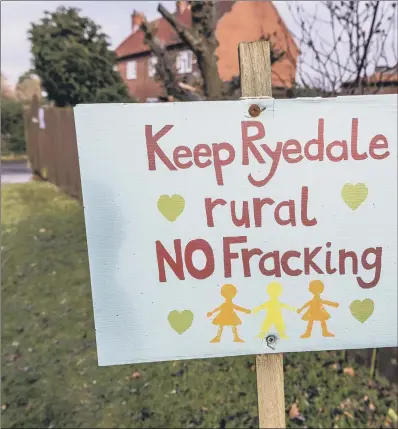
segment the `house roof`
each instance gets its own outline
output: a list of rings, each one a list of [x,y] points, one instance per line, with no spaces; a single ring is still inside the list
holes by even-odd
[[[145,44],[143,32],[138,30],[128,36],[116,49],[116,54],[118,59],[139,54],[145,53],[150,51],[149,47]],[[170,24],[162,17],[151,22],[156,26],[157,31],[156,36],[167,46],[171,46],[182,42]],[[232,1],[220,1],[217,6],[218,7],[217,14],[217,20],[232,9],[234,2]],[[191,27],[191,13],[189,9],[187,9],[181,14],[174,13],[180,23],[189,28]]]
[[[398,85],[398,65],[390,68],[384,67],[376,67],[375,72],[371,75],[365,78],[361,78],[361,84],[364,85]],[[347,88],[355,86],[355,81],[347,81],[342,84],[342,88]]]

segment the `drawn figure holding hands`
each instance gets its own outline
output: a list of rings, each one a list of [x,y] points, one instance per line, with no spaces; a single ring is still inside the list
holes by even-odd
[[[217,334],[210,342],[212,343],[216,343],[220,342],[224,326],[231,326],[233,334],[234,342],[238,342],[242,343],[245,341],[238,336],[237,326],[241,325],[242,323],[236,312],[237,311],[243,312],[250,315],[251,310],[235,305],[232,300],[236,296],[237,290],[235,286],[231,284],[224,284],[221,289],[221,295],[225,298],[225,302],[210,312],[207,313],[208,318],[209,317],[218,312],[218,315],[214,319],[212,323],[219,326]]]
[[[325,337],[335,337],[335,335],[329,332],[327,326],[326,321],[330,318],[330,314],[325,310],[324,305],[333,307],[338,308],[339,304],[338,303],[325,300],[321,299],[321,294],[324,290],[324,285],[322,281],[318,280],[310,281],[309,287],[309,291],[314,295],[314,298],[306,303],[304,306],[297,310],[297,313],[301,313],[304,309],[308,307],[308,309],[304,315],[302,316],[302,320],[308,321],[307,329],[305,333],[300,338],[310,338],[312,331],[314,322],[317,321],[321,323],[322,331],[322,335]]]
[[[259,338],[264,338],[271,328],[274,325],[281,339],[287,339],[286,328],[283,318],[282,309],[285,309],[296,312],[296,308],[291,307],[287,304],[280,302],[279,298],[283,291],[282,285],[277,282],[271,282],[267,287],[267,292],[270,298],[267,302],[257,307],[253,310],[253,314],[255,314],[262,310],[266,310],[267,314],[261,327],[260,332],[257,336]]]

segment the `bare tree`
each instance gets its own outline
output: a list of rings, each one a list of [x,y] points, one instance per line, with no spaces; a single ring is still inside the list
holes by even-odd
[[[32,100],[32,98],[35,94],[40,100],[41,98],[42,90],[41,85],[40,78],[36,75],[30,72],[25,72],[19,79],[15,90],[18,100],[24,103],[30,103]]]
[[[377,81],[382,80],[384,72],[397,66],[397,1],[350,1],[319,1],[309,5],[308,2],[290,2],[288,6],[297,28],[294,35],[300,47],[301,53],[298,68],[298,81],[304,88],[315,89],[323,95],[335,95],[344,90],[345,94],[362,94],[372,86],[372,92],[377,92],[379,88],[376,82],[372,82],[368,76],[378,71]]]
[[[1,72],[1,98],[4,99],[16,99],[15,90],[9,82],[7,78]]]
[[[163,82],[167,93],[170,97],[183,101],[200,99],[217,100],[229,98],[236,98],[240,85],[240,79],[238,75],[229,82],[223,82],[219,74],[216,51],[218,44],[215,34],[217,21],[217,1],[206,0],[202,1],[189,1],[192,21],[190,28],[180,23],[176,17],[159,3],[158,10],[164,19],[170,24],[181,40],[193,53],[196,57],[201,76],[193,86],[183,82],[176,77],[170,52],[162,44],[156,36],[156,27],[144,21],[139,28],[144,32],[145,40],[154,55],[158,60],[156,65],[158,78]],[[277,61],[283,57],[284,53],[271,46],[271,63]]]
[[[187,87],[177,79],[172,60],[166,48],[160,40],[156,36],[156,27],[152,24],[149,23],[144,19],[140,27],[144,34],[144,41],[149,47],[153,56],[157,57],[156,70],[157,78],[162,81],[170,101],[176,99],[182,101],[195,101],[203,99],[196,91],[196,90],[193,86]]]

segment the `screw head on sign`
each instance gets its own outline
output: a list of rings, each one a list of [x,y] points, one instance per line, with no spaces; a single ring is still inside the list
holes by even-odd
[[[259,106],[255,104],[254,104],[249,107],[249,112],[250,116],[255,117],[259,116],[261,112],[261,110]]]

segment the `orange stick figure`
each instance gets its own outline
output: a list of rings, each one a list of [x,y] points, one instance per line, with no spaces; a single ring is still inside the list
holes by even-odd
[[[324,305],[331,306],[336,308],[340,307],[338,303],[325,300],[321,299],[321,294],[324,290],[324,285],[322,281],[318,280],[310,281],[309,287],[309,291],[314,295],[314,298],[306,303],[304,306],[297,310],[297,313],[301,313],[304,309],[308,307],[307,312],[302,316],[302,320],[308,321],[306,332],[300,338],[310,338],[312,331],[314,322],[318,320],[321,324],[322,330],[322,335],[325,337],[335,337],[335,335],[329,332],[327,327],[326,320],[330,319],[330,314],[325,310]]]
[[[219,326],[217,334],[210,342],[212,343],[216,343],[220,342],[224,326],[231,326],[233,334],[234,342],[239,342],[241,343],[245,341],[238,336],[237,326],[243,324],[235,311],[240,311],[250,315],[250,310],[236,305],[231,300],[236,296],[237,290],[235,286],[231,284],[224,284],[221,289],[221,294],[225,299],[225,301],[222,305],[207,313],[207,316],[210,317],[215,313],[220,312],[214,319],[212,323]]]

